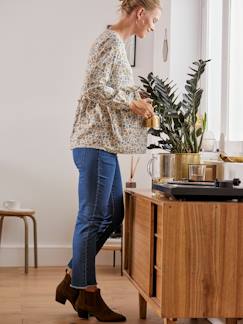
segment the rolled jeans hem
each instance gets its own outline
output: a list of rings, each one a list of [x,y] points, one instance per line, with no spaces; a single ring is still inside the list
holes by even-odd
[[[72,285],[71,283],[70,286],[71,288],[80,289],[85,289],[89,287],[92,287],[97,285],[97,283],[96,283],[92,285],[82,286],[83,287]]]

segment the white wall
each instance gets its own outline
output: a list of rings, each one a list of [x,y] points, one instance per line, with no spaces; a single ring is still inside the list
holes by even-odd
[[[188,66],[192,66],[192,62],[201,58],[201,0],[173,0],[171,3],[171,28],[170,32],[171,44],[170,76],[170,78],[176,82],[180,91],[184,91],[185,82],[188,78],[187,74],[191,72]]]
[[[38,237],[40,264],[66,264],[71,254],[70,248],[77,209],[77,198],[76,194],[77,176],[69,148],[69,141],[77,100],[79,96],[89,48],[94,40],[106,25],[115,21],[119,2],[115,0],[91,0],[86,2],[78,0],[44,0],[40,1],[22,0],[0,0],[0,37],[1,41],[0,60],[0,108],[1,112],[0,123],[0,145],[1,149],[0,162],[0,202],[11,199],[22,201],[22,206],[35,208],[38,222]],[[23,264],[23,225],[18,219],[8,220],[4,222],[2,248],[0,252],[0,265]],[[153,69],[153,37],[152,35],[137,45],[137,65],[134,71],[136,75],[145,75]],[[144,157],[139,166],[137,176],[137,182],[140,187],[149,186],[150,180],[144,170],[148,157]],[[123,181],[128,177],[130,156],[120,156]]]
[[[169,69],[171,57],[171,41],[170,37],[171,21],[171,0],[161,0],[161,7],[162,9],[161,18],[157,24],[156,25],[154,35],[154,70],[155,74],[163,78],[169,77]],[[169,49],[167,61],[163,61],[163,43],[165,39],[165,29],[167,29],[167,38]]]
[[[44,0],[40,1],[22,0],[0,0],[0,37],[1,41],[0,60],[0,108],[1,112],[0,125],[0,145],[1,149],[0,162],[0,202],[10,199],[21,200],[23,207],[34,207],[38,223],[38,237],[40,264],[65,264],[71,255],[71,240],[77,212],[77,173],[73,165],[69,144],[69,140],[76,106],[79,96],[87,59],[88,51],[93,41],[106,25],[114,22],[117,16],[118,0],[93,0],[86,2],[75,0]],[[138,39],[136,67],[134,73],[137,83],[139,75],[146,75],[153,70],[160,75],[168,75],[180,84],[184,82],[185,75],[192,58],[197,57],[199,26],[197,18],[200,0],[162,0],[163,13],[155,33],[142,41]],[[4,225],[2,247],[0,251],[0,265],[23,264],[23,225],[20,221],[7,219]],[[145,170],[147,162],[152,152],[142,157],[138,167],[136,179],[138,187],[150,187],[151,181]],[[162,61],[162,47],[165,27],[167,27],[169,40],[169,55],[167,63]],[[123,181],[128,180],[130,157],[123,154],[120,158]],[[98,262],[102,262],[106,259],[98,258]]]
[[[157,27],[155,32],[154,57],[154,71],[160,76],[164,78],[167,77],[172,80],[177,84],[178,94],[184,91],[185,82],[188,77],[187,74],[190,73],[189,66],[192,66],[192,62],[201,58],[201,0],[161,0],[162,8],[162,18]],[[163,52],[163,42],[165,38],[165,29],[167,29],[169,51],[168,54],[168,58],[166,62],[163,61],[162,50]]]

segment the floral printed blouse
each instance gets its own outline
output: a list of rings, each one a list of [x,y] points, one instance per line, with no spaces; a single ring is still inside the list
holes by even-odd
[[[79,147],[88,147],[100,149],[113,153],[145,153],[147,141],[147,131],[143,124],[143,117],[136,115],[130,110],[129,105],[132,100],[140,98],[139,91],[139,87],[134,85],[133,75],[131,67],[128,61],[124,43],[119,34],[107,28],[98,38],[92,47],[89,55],[88,66],[81,96],[78,102],[73,129],[71,136],[71,149]]]

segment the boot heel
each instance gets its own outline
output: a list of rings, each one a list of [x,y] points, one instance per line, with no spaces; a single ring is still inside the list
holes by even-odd
[[[65,304],[67,299],[64,297],[57,294],[56,295],[56,299],[55,300],[60,303],[63,304]]]
[[[77,309],[78,315],[80,318],[87,319],[89,318],[89,314],[88,311],[86,311],[78,309],[78,311]]]

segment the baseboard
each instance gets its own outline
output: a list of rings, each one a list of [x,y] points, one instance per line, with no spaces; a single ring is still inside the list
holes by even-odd
[[[39,245],[38,248],[38,266],[66,266],[70,259],[72,254],[71,246],[61,246],[47,245],[43,246]],[[24,265],[24,246],[4,246],[4,245],[0,247],[0,266],[20,266]],[[113,265],[113,251],[103,251],[101,250],[96,258],[96,265]],[[33,246],[29,246],[29,265],[33,266],[34,259],[33,254]],[[117,251],[115,259],[116,261],[116,265],[120,265],[120,252]]]

